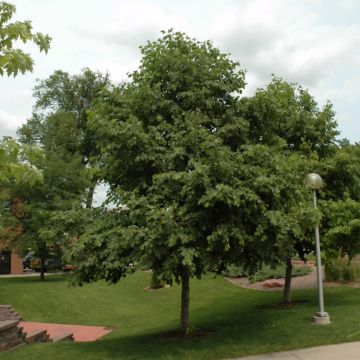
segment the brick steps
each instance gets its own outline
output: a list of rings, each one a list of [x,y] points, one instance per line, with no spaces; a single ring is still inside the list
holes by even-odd
[[[111,329],[104,327],[66,324],[46,323],[20,321],[21,317],[12,307],[11,305],[0,305],[0,352],[8,350],[19,346],[41,342],[50,342],[69,341],[84,342],[94,341],[104,336],[112,331]]]
[[[57,334],[52,337],[52,341],[55,342],[68,341],[73,342],[74,340],[74,338],[73,333],[69,332],[65,332]]]
[[[11,320],[15,320],[19,321],[22,320],[21,316],[13,309],[11,305],[0,305],[0,321]]]
[[[25,335],[22,331],[22,328],[18,328],[18,320],[5,320],[0,322],[0,352],[9,350],[9,349],[17,347],[25,344],[26,340],[25,339]]]
[[[21,322],[20,324],[24,329],[27,334],[27,343],[40,342],[49,342],[70,341],[74,341],[73,332],[69,331],[65,329],[54,329],[50,326],[54,324],[25,322]]]
[[[42,342],[49,342],[70,341],[74,341],[74,337],[72,332],[66,331],[59,332],[55,334],[51,338],[46,327],[36,327],[26,326],[24,322],[19,326],[21,316],[13,309],[11,305],[0,305],[0,353],[17,347],[19,346]]]
[[[26,335],[26,344],[29,344],[43,342],[48,342],[52,341],[49,336],[46,329],[38,329],[40,330],[35,330],[31,332],[27,333],[25,333]]]

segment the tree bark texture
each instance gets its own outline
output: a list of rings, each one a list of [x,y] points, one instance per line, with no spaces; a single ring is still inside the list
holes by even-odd
[[[189,320],[190,322],[189,314],[190,292],[190,276],[188,272],[185,272],[181,277],[181,287],[182,285],[181,294],[181,330],[185,333],[187,333],[189,329]]]
[[[291,288],[292,272],[292,268],[293,268],[291,261],[291,258],[287,258],[286,261],[286,266],[285,281],[283,293],[283,301],[288,304],[292,302],[291,300],[291,296],[290,292]]]

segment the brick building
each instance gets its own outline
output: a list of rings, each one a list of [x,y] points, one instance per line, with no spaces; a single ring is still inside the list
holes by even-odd
[[[22,231],[21,225],[18,225],[14,227],[9,227],[2,230],[2,238],[0,241],[0,274],[19,274],[23,272],[23,266],[22,257],[13,250],[13,243],[16,238]],[[7,203],[8,211],[10,211],[18,218],[22,218],[22,202],[20,198],[16,198],[11,201]]]
[[[6,250],[2,250],[1,252],[0,250],[0,274],[21,274],[23,271],[23,266],[22,257],[18,255],[15,251]]]

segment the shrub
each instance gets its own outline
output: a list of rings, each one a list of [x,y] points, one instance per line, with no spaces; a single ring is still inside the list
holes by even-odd
[[[248,277],[251,282],[256,282],[265,280],[270,279],[284,278],[286,270],[285,265],[280,265],[275,268],[268,266],[264,266],[259,270],[252,275],[248,275],[242,268],[238,266],[233,265],[228,267],[223,273],[223,275],[231,278],[242,277]],[[293,267],[292,276],[293,277],[308,275],[307,274],[312,271],[310,267],[304,266],[299,267]]]
[[[239,266],[233,265],[229,265],[226,269],[222,274],[227,277],[232,278],[242,277],[246,277],[248,276],[247,272],[245,272],[243,268]]]
[[[256,282],[271,279],[285,278],[286,269],[284,265],[280,265],[275,268],[273,268],[269,266],[264,266],[257,272],[253,275],[248,278],[252,282]],[[301,266],[299,267],[293,267],[292,273],[292,277],[302,276],[306,275],[312,271],[312,269],[306,266]]]
[[[360,280],[360,259],[356,258],[349,263],[348,256],[344,257],[339,257],[335,259],[328,259],[325,263],[325,276],[327,281],[355,281]]]

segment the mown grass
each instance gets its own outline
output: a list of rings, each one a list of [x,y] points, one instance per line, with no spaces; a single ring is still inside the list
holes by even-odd
[[[312,325],[310,320],[317,309],[316,289],[293,291],[293,298],[300,303],[292,308],[273,307],[281,298],[281,292],[267,292],[241,289],[231,284],[222,277],[205,276],[202,281],[196,280],[191,281],[191,318],[193,329],[204,329],[212,331],[209,336],[179,340],[170,339],[159,335],[177,330],[179,319],[179,300],[180,290],[178,286],[154,291],[144,291],[150,281],[150,274],[139,272],[123,280],[118,285],[110,286],[102,282],[80,288],[68,287],[66,280],[61,276],[51,276],[44,284],[34,278],[0,279],[0,303],[12,304],[26,320],[36,321],[108,326],[113,328],[113,332],[99,341],[91,343],[52,343],[27,346],[0,355],[3,360],[25,359],[52,360],[75,359],[79,360],[136,359],[228,359],[252,354],[291,349],[325,344],[360,340],[360,289],[342,287],[325,289],[326,310],[330,312],[332,324],[324,327]]]

